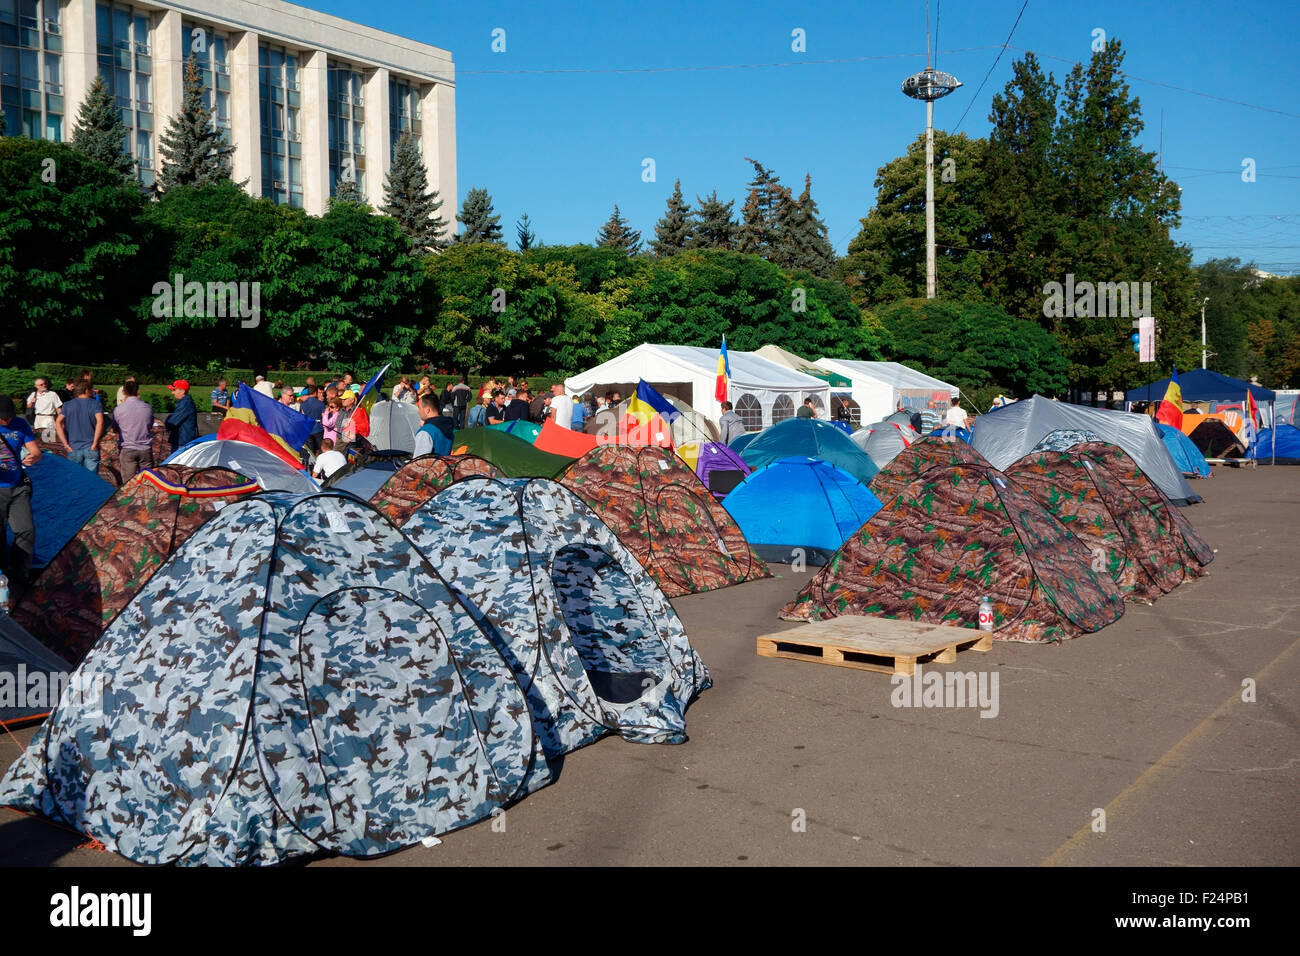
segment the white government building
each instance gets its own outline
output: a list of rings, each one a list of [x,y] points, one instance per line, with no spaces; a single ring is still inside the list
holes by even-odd
[[[70,141],[78,110],[97,70],[116,98],[141,181],[151,185],[158,171],[158,139],[181,106],[185,61],[194,51],[218,126],[233,147],[233,177],[253,194],[322,214],[342,177],[353,174],[369,204],[380,205],[394,145],[407,129],[419,140],[431,187],[443,198],[442,217],[452,219],[456,212],[455,75],[451,52],[278,0],[187,0],[180,2],[77,0],[0,0],[0,93],[8,134]]]

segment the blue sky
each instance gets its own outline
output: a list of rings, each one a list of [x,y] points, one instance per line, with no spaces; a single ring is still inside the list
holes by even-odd
[[[426,0],[310,0],[311,7],[451,50],[457,66],[458,205],[470,187],[487,187],[512,242],[516,218],[527,211],[542,242],[591,242],[615,204],[649,238],[678,177],[689,200],[714,190],[741,203],[753,156],[797,187],[807,171],[836,251],[842,255],[874,199],[874,175],[924,128],[924,107],[899,92],[901,79],[925,66],[925,0],[882,3],[679,2],[575,4],[560,2],[431,3]],[[931,0],[931,26],[938,15],[937,66],[956,74],[966,86],[936,105],[936,127],[968,133],[986,136],[990,100],[1010,79],[1012,62],[1028,48],[1061,80],[1076,60],[1087,60],[1095,28],[1123,41],[1132,91],[1141,99],[1147,149],[1162,148],[1166,171],[1183,187],[1183,221],[1177,237],[1194,249],[1194,261],[1234,255],[1281,274],[1300,273],[1300,101],[1286,82],[1300,48],[1300,7],[1291,0],[1267,0],[1247,6],[1202,2],[1030,0],[1006,52],[976,96],[1022,6],[1022,0]],[[493,29],[505,29],[506,52],[491,51]],[[805,30],[806,53],[792,52],[792,30]],[[656,182],[642,182],[642,162],[655,160]],[[1256,182],[1242,182],[1242,162],[1255,160]],[[1226,103],[1210,96],[1242,101],[1274,112]]]

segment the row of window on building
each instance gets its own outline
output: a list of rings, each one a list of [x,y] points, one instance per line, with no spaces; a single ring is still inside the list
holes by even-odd
[[[4,109],[8,134],[61,141],[72,132],[64,118],[79,105],[66,103],[62,82],[63,42],[59,0],[0,0],[0,105]],[[155,137],[160,131],[154,108],[156,67],[151,42],[154,13],[122,4],[96,4],[96,53],[98,70],[111,92],[127,134],[122,148],[136,159],[139,178],[146,186],[155,183]],[[289,49],[262,42],[258,48],[262,196],[301,208],[303,195],[300,57]],[[354,180],[361,191],[366,189],[364,74],[361,67],[347,62],[328,60],[328,143],[331,196],[343,180]],[[232,143],[230,58],[231,36],[187,19],[182,25],[187,54],[196,57],[206,104],[225,143]],[[422,133],[418,85],[391,77],[389,83],[390,152],[403,133],[410,132],[418,143]]]
[[[742,393],[733,399],[734,410],[741,419],[747,431],[761,431],[764,427],[762,404],[757,397],[749,393]],[[771,411],[771,424],[774,425],[796,416],[798,409],[795,397],[783,392],[774,399]],[[860,406],[845,394],[844,399],[850,423],[855,427],[861,424],[861,413]],[[826,407],[820,396],[815,394],[804,396],[812,399],[813,405],[819,419],[826,420],[828,416]],[[797,402],[802,403],[802,398]]]

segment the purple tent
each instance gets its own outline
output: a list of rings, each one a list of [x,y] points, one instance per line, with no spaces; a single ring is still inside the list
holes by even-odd
[[[719,501],[743,480],[753,469],[734,451],[725,444],[713,442],[706,442],[700,444],[695,473]]]

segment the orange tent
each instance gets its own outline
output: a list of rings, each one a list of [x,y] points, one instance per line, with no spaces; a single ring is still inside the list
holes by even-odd
[[[544,422],[537,437],[533,443],[534,447],[552,454],[573,458],[579,458],[597,446],[599,442],[597,436],[574,431],[559,425],[549,417]]]

